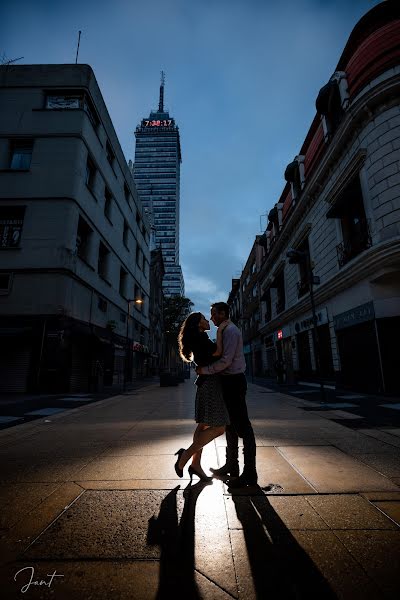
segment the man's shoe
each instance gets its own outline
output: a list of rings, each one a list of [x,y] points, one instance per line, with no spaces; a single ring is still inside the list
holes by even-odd
[[[232,489],[236,489],[245,488],[249,486],[256,486],[257,484],[257,476],[248,477],[243,474],[238,477],[233,479],[228,479],[226,482],[228,488]]]
[[[232,477],[238,477],[239,475],[239,465],[237,465],[229,466],[227,463],[220,468],[210,468],[210,470],[214,475],[219,476],[225,476],[229,475]]]

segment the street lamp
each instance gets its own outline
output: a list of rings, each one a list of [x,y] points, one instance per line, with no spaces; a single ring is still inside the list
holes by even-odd
[[[127,299],[127,314],[126,337],[126,342],[125,361],[124,376],[124,380],[123,391],[127,390],[126,389],[128,376],[128,368],[129,360],[128,362],[129,350],[129,328],[130,310],[130,306],[132,302],[139,305],[143,304],[143,299],[139,298],[135,299]]]
[[[325,402],[325,391],[320,364],[320,353],[319,334],[317,324],[317,319],[315,307],[314,294],[313,285],[321,283],[319,277],[313,275],[311,260],[308,252],[301,251],[290,248],[286,255],[289,260],[289,264],[298,264],[303,263],[306,267],[307,279],[309,284],[310,298],[312,313],[312,318],[314,331],[315,349],[315,357],[316,369],[320,384],[321,400]]]

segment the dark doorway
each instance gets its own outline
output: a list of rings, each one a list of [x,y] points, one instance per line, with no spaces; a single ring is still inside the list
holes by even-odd
[[[378,319],[377,323],[380,349],[382,361],[383,371],[385,382],[385,392],[393,394],[400,394],[400,381],[399,377],[400,365],[400,353],[398,347],[398,341],[400,338],[400,317],[393,317],[389,318]]]
[[[360,324],[337,331],[337,339],[341,365],[341,383],[345,386],[356,390],[372,392],[376,392],[383,391],[381,381],[379,356],[376,337],[374,320]]]
[[[298,355],[299,371],[298,375],[301,377],[308,377],[312,375],[311,355],[310,351],[309,336],[308,331],[304,331],[296,334],[297,342],[297,349]]]

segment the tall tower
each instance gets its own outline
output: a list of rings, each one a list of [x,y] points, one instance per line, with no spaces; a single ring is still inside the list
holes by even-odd
[[[133,173],[138,193],[145,210],[148,214],[151,223],[153,234],[153,245],[161,248],[165,266],[165,273],[163,281],[163,291],[166,296],[179,295],[184,295],[184,283],[182,271],[179,262],[179,226],[180,204],[180,172],[181,154],[179,130],[174,120],[164,108],[164,95],[165,77],[162,71],[158,111],[151,111],[150,116],[142,120],[135,130],[136,143]]]

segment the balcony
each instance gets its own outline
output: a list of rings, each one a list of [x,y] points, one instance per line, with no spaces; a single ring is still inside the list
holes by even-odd
[[[305,278],[300,280],[297,284],[298,298],[302,297],[303,296],[307,293],[309,292],[310,287],[308,278]]]
[[[344,241],[336,246],[339,267],[342,267],[354,258],[372,245],[369,222],[368,220],[364,219],[359,221],[359,231],[352,232],[351,239]]]

